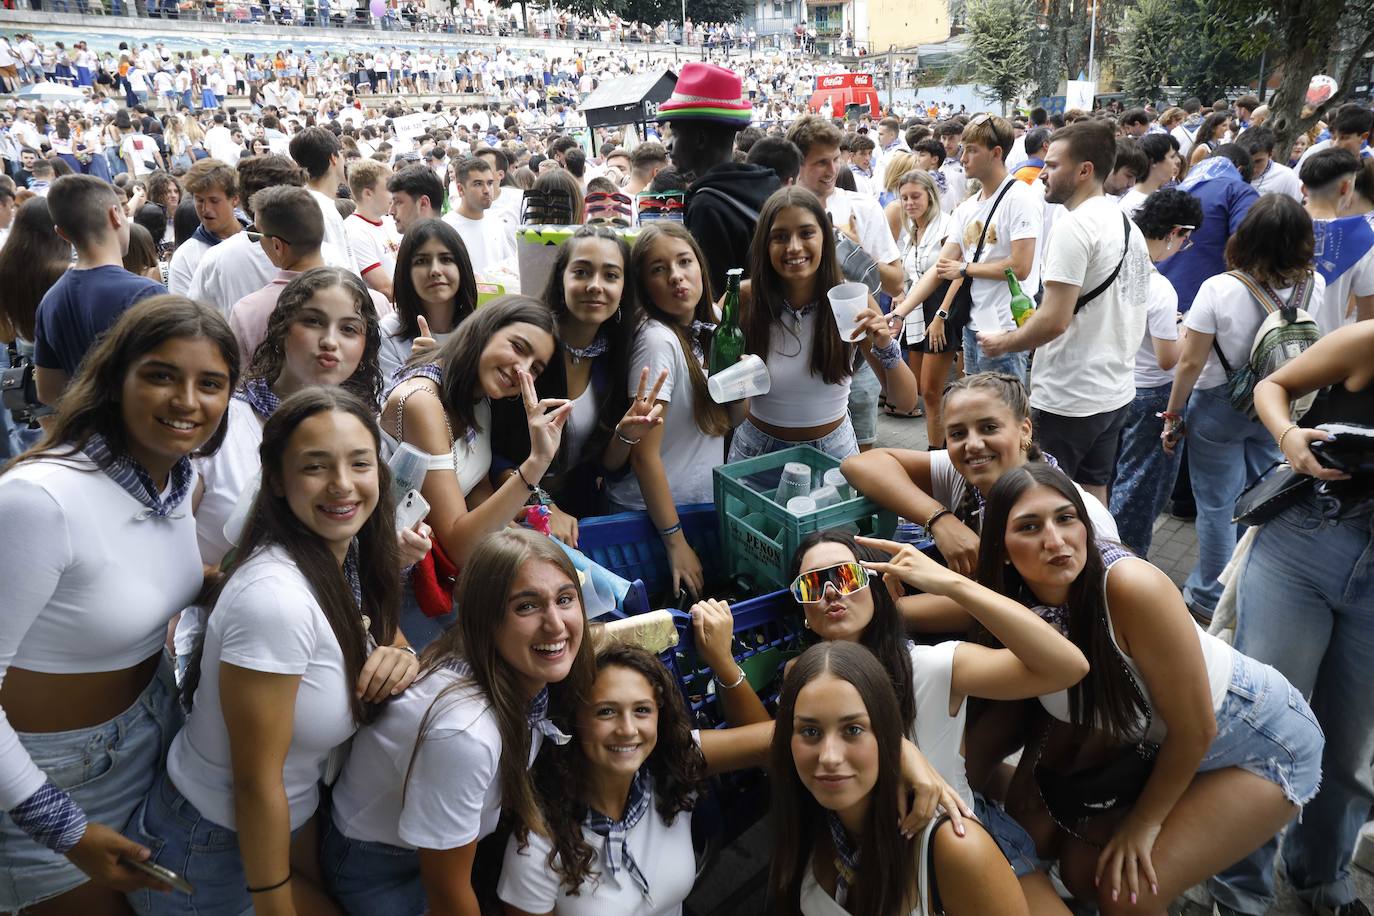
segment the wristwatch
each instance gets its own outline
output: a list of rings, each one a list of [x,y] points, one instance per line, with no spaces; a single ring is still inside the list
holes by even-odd
[[[960,269],[959,273],[961,278],[968,278],[968,262],[963,262]]]
[[[942,320],[948,320],[949,314],[947,310],[941,308],[936,311],[936,317]]]

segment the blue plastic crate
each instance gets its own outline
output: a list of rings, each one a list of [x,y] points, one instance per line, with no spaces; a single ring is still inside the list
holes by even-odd
[[[775,704],[780,687],[782,664],[805,649],[814,636],[805,627],[802,613],[788,590],[780,590],[731,605],[736,643],[734,658],[748,676],[750,684],[769,708]],[[676,675],[697,727],[724,727],[723,715],[715,701],[710,679],[713,672],[697,655],[694,643],[694,632],[689,612],[672,611],[679,635],[679,645],[663,658]]]
[[[581,522],[578,529],[578,547],[582,552],[608,570],[632,582],[639,582],[642,589],[642,608],[627,595],[627,610],[647,610],[648,596],[666,593],[671,588],[671,573],[662,539],[647,512],[630,512],[587,519]],[[713,503],[677,506],[678,514],[685,536],[707,570],[722,569],[720,549],[719,527]]]

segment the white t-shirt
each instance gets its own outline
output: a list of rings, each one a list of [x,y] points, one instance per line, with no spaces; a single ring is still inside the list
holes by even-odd
[[[1118,199],[1118,205],[1122,212],[1133,219],[1142,206],[1149,195],[1133,187]]]
[[[996,210],[978,261],[982,264],[1010,258],[1013,240],[1041,238],[1044,204],[1030,186],[1008,175],[1003,183],[1013,183]],[[1012,330],[1015,326],[1010,310],[1011,293],[1005,280],[976,278],[971,281],[972,308],[969,326],[976,331]],[[977,248],[980,235],[1002,185],[998,185],[991,196],[971,198],[955,208],[948,238],[960,242],[964,261],[971,260]],[[1030,277],[1020,283],[1024,290],[1038,290],[1039,279],[1033,269]]]
[[[967,708],[967,696],[963,699],[953,715],[949,713],[952,685],[952,667],[960,641],[946,641],[935,646],[912,644],[908,646],[913,670],[913,689],[916,709],[915,732],[910,738],[940,775],[971,808],[973,804],[973,794],[968,782],[962,745]]]
[[[835,228],[841,230],[848,224],[850,217],[854,217],[861,245],[868,254],[882,265],[901,259],[901,253],[896,244],[882,207],[870,196],[837,187],[825,202],[825,206]]]
[[[1352,310],[1351,296],[1360,297],[1374,296],[1374,247],[1370,247],[1355,264],[1338,276],[1334,282],[1326,287],[1323,296],[1319,299],[1315,296],[1310,312],[1318,324],[1324,336],[1341,327],[1355,322],[1357,316]],[[1324,252],[1317,249],[1314,253],[1314,260],[1321,264]],[[1314,223],[1328,222],[1324,220],[1314,220]]]
[[[132,162],[132,172],[135,177],[141,177],[157,170],[156,159],[158,152],[157,143],[151,138],[143,134],[130,133],[122,140],[120,149],[122,157],[126,163]]]
[[[365,277],[373,269],[380,269],[386,278],[395,279],[395,255],[398,249],[398,245],[392,233],[388,231],[384,221],[374,221],[356,212],[343,221],[354,258],[354,271]]]
[[[0,582],[4,583],[3,615],[0,619],[0,679],[10,667],[55,674],[76,674],[127,669],[159,654],[169,620],[195,596],[203,579],[187,500],[169,518],[139,518],[145,507],[80,453],[69,462],[40,459],[15,466],[0,479]],[[46,781],[0,710],[0,810],[10,810],[30,797]]]
[[[394,311],[381,318],[379,323],[381,342],[378,354],[379,364],[381,369],[384,389],[389,386],[391,378],[395,371],[411,357],[414,339],[402,335],[401,319],[399,311]],[[452,332],[432,334],[438,348],[448,339]]]
[[[309,584],[283,547],[273,545],[254,554],[232,573],[209,618],[202,657],[202,675],[195,694],[192,714],[173,742],[166,762],[172,783],[206,818],[229,829],[236,829],[230,747],[219,694],[220,667],[223,663],[258,672],[301,676],[293,712],[292,739],[282,771],[292,831],[312,817],[319,802],[318,786],[330,754],[353,735],[356,728],[349,703],[354,687],[346,673],[341,648]]]
[[[679,812],[671,825],[664,824],[650,798],[650,809],[626,835],[630,855],[645,874],[652,900],[647,900],[623,869],[617,879],[600,873],[599,854],[605,840],[584,826],[584,838],[599,853],[590,877],[584,882],[576,896],[569,895],[560,883],[560,877],[546,862],[553,845],[544,837],[531,831],[528,846],[521,852],[514,836],[508,841],[497,894],[503,902],[528,913],[555,913],[565,916],[678,916],[695,882],[695,862],[691,834],[692,811]]]
[[[657,397],[670,405],[662,436],[660,454],[674,502],[680,505],[710,502],[714,499],[712,469],[724,462],[724,436],[707,436],[697,425],[694,413],[696,392],[692,388],[688,363],[676,333],[668,326],[654,319],[647,319],[637,334],[632,354],[629,386],[636,387],[642,366],[650,366],[650,378],[656,378],[663,368],[669,373]],[[637,475],[630,474],[609,483],[609,494],[616,502],[640,510],[646,508]]]
[[[1134,224],[1123,220],[1123,214],[1114,198],[1098,196],[1057,217],[1045,258],[1044,280],[1080,286],[1080,296],[1097,288],[1122,263],[1115,280],[1073,317],[1066,332],[1038,348],[1031,377],[1031,407],[1063,417],[1085,417],[1119,409],[1134,399],[1134,360],[1146,323],[1149,277],[1153,270],[1143,235]],[[1123,264],[1123,238],[1128,231],[1130,240]]]
[[[945,189],[941,194],[941,206],[944,211],[952,214],[965,200],[967,193],[967,179],[964,168],[957,158],[946,158],[938,170],[945,178]]]
[[[769,394],[750,399],[750,413],[764,423],[785,428],[819,426],[836,421],[847,413],[852,377],[845,377],[840,383],[828,384],[820,374],[811,372],[811,353],[821,311],[830,307],[823,299],[803,315],[785,306],[770,324],[770,345],[767,365],[771,381]]]
[[[171,294],[185,296],[189,291],[196,269],[204,255],[212,247],[193,235],[174,250],[168,270],[168,289]]]
[[[249,404],[238,398],[231,398],[228,411],[226,436],[221,448],[212,456],[193,460],[203,482],[203,491],[196,512],[197,535],[203,563],[217,565],[233,546],[224,534],[224,526],[247,490],[253,486],[261,471],[259,450],[262,440],[262,422]]]
[[[205,251],[200,258],[186,295],[191,298],[215,306],[226,316],[234,304],[245,296],[266,286],[277,275],[277,270],[259,244],[249,241],[247,233],[241,232]]]
[[[1296,171],[1286,165],[1271,160],[1265,170],[1251,179],[1251,186],[1261,195],[1273,193],[1284,194],[1300,203],[1304,202],[1302,184]]]
[[[1186,328],[1215,336],[1216,342],[1234,371],[1248,361],[1256,332],[1267,314],[1265,310],[1241,281],[1224,273],[1208,278],[1202,284],[1183,322]],[[1198,389],[1211,389],[1226,383],[1226,373],[1214,350],[1209,348],[1207,360],[1195,384]],[[1325,289],[1324,279],[1316,273],[1310,304],[1316,309],[1322,301]],[[1293,287],[1273,290],[1279,299],[1287,303]]]
[[[493,218],[488,210],[483,219],[475,220],[465,216],[455,209],[442,218],[457,231],[465,244],[474,272],[480,275],[500,262],[514,257],[516,252],[513,239],[506,226],[499,218]]]
[[[1153,339],[1174,341],[1178,339],[1177,309],[1178,297],[1170,281],[1155,269],[1149,279],[1147,326],[1142,345],[1136,357],[1135,370],[1135,387],[1140,388],[1155,388],[1172,383],[1175,371],[1160,369],[1153,345]]]
[[[332,796],[334,826],[351,839],[383,843],[400,848],[455,849],[480,839],[495,831],[501,812],[501,785],[498,770],[503,745],[493,709],[483,692],[448,668],[437,668],[388,703],[381,717],[358,731]],[[543,736],[532,730],[529,764],[535,759]],[[422,723],[427,731],[416,749]]]
[[[946,449],[930,450],[930,474],[932,485],[929,495],[946,507],[952,509],[956,508],[964,498],[967,481],[955,468]],[[1103,504],[1075,483],[1086,507],[1096,538],[1120,541],[1119,532],[1114,518]]]
[[[340,215],[333,198],[313,189],[307,189],[320,208],[324,223],[324,249],[333,248],[337,259],[330,262],[356,272],[356,260],[351,251],[348,234],[345,229],[343,219]]]
[[[591,437],[596,428],[598,419],[595,386],[590,379],[587,387],[573,402],[572,409],[566,421],[564,435],[568,442],[569,454],[580,457],[587,442]]]

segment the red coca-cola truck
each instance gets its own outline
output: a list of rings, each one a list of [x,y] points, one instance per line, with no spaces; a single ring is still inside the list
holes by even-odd
[[[815,88],[808,107],[811,112],[842,119],[854,106],[858,106],[861,114],[868,114],[875,119],[882,117],[881,106],[872,75],[867,74],[844,73],[817,76]]]

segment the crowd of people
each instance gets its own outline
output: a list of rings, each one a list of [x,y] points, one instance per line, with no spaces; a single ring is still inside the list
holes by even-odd
[[[773,821],[769,906],[796,914],[1162,914],[1188,889],[1207,883],[1216,913],[1262,916],[1274,899],[1279,835],[1287,883],[1321,916],[1359,916],[1351,856],[1373,803],[1374,715],[1361,703],[1371,659],[1374,381],[1374,110],[1352,102],[1335,110],[1287,165],[1256,98],[1170,108],[1002,116],[929,106],[837,123],[776,83],[707,63],[688,63],[648,132],[579,130],[570,104],[370,108],[332,73],[275,61],[246,108],[103,98],[89,111],[17,106],[8,117],[0,193],[0,332],[7,358],[0,481],[0,910],[31,913],[278,914],[679,913],[695,882],[692,816],[714,773],[766,766]],[[789,556],[788,589],[809,644],[781,673],[781,695],[766,705],[736,660],[730,588],[689,543],[678,506],[711,501],[716,467],[802,445],[837,459],[847,487],[902,518],[897,541],[819,530]],[[588,518],[643,512],[660,535],[672,585],[659,606],[683,604],[725,728],[696,728],[678,682],[655,654],[601,639],[569,552]],[[734,321],[772,382],[766,393],[721,404],[707,385],[717,330]],[[1182,591],[1148,558],[1156,518],[1195,513],[1200,555]],[[481,80],[539,91],[562,60],[537,68],[485,56]],[[418,89],[426,71],[367,53],[369,78]],[[890,448],[878,416],[925,425],[929,450]],[[846,282],[867,287],[844,335],[829,294]],[[548,260],[521,262],[523,225],[557,240]],[[143,50],[107,70],[129,83]],[[412,481],[392,474],[397,455],[420,462]],[[228,85],[230,65],[206,51],[207,69]]]

